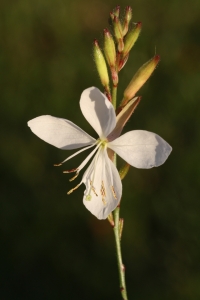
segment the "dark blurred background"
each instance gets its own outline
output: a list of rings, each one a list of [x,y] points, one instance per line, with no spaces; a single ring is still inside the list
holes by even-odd
[[[70,196],[66,194],[78,181],[69,184],[69,176],[62,174],[63,170],[77,167],[86,154],[82,154],[66,163],[63,167],[54,168],[53,164],[63,160],[73,152],[59,150],[45,143],[32,134],[26,124],[28,120],[43,114],[48,114],[69,119],[94,136],[94,132],[82,115],[79,108],[80,94],[84,89],[94,85],[101,89],[92,54],[92,40],[96,38],[103,42],[102,28],[108,27],[108,14],[118,3],[124,11],[125,5],[131,5],[133,9],[133,21],[143,21],[143,29],[140,37],[132,51],[127,66],[120,72],[119,100],[135,71],[157,52],[161,57],[161,61],[153,75],[138,94],[143,96],[141,103],[124,130],[143,129],[157,133],[172,145],[173,151],[166,163],[161,167],[150,170],[140,170],[131,168],[128,175],[123,182],[124,189],[121,213],[125,220],[122,244],[129,298],[137,300],[143,299],[154,300],[160,299],[193,300],[200,299],[200,204],[199,197],[200,165],[199,161],[200,151],[199,126],[200,100],[200,0],[137,0],[130,2],[107,0],[88,1],[58,0],[0,0],[0,52],[1,144],[0,148],[1,162],[1,207],[0,211],[1,231],[0,264],[0,300],[81,299],[92,299],[99,300],[122,299],[118,290],[118,277],[114,239],[112,229],[107,221],[99,221],[85,209],[82,203],[84,187],[82,186]]]

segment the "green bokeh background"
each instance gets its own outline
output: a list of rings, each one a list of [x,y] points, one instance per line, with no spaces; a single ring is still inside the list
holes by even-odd
[[[200,170],[199,157],[200,153],[199,130],[200,108],[200,0],[194,0],[137,0],[127,3],[121,1],[115,2],[111,0],[104,1],[40,0],[0,0],[0,89],[1,107],[0,111],[1,125],[1,202],[0,217],[1,225],[0,272],[0,300],[70,299],[91,299],[100,300],[121,299],[118,289],[118,278],[114,240],[112,229],[107,221],[100,221],[88,212],[82,204],[83,186],[69,197],[65,193],[77,183],[68,183],[69,176],[61,174],[63,170],[76,167],[84,158],[85,154],[80,155],[59,168],[54,168],[53,164],[62,161],[72,152],[61,151],[45,143],[32,134],[26,124],[28,120],[43,114],[48,114],[69,119],[94,136],[94,132],[83,117],[79,108],[80,93],[86,88],[94,85],[101,88],[93,60],[92,51],[92,40],[97,37],[101,44],[103,40],[102,29],[108,26],[108,14],[118,3],[123,9],[127,4],[133,7],[133,21],[143,21],[142,33],[132,52],[126,67],[120,72],[119,100],[135,71],[157,52],[161,57],[161,62],[153,75],[139,93],[142,97],[141,103],[124,130],[142,129],[156,132],[172,145],[173,151],[166,163],[161,167],[150,170],[140,170],[131,168],[128,175],[123,182],[124,189],[121,213],[125,220],[122,244],[129,298],[137,300],[143,299],[154,300],[160,299],[193,300],[200,299],[200,209],[199,192]]]

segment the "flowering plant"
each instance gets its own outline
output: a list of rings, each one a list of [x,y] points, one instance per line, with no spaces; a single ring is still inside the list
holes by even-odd
[[[88,88],[82,92],[80,100],[80,106],[82,113],[86,119],[94,129],[99,136],[96,140],[75,124],[68,120],[46,115],[35,118],[29,121],[28,125],[31,129],[33,133],[46,142],[54,146],[63,150],[68,150],[82,148],[63,161],[60,165],[84,151],[91,148],[91,152],[78,167],[64,172],[69,173],[75,172],[75,176],[69,180],[74,180],[85,166],[89,164],[84,173],[80,182],[67,193],[70,194],[83,183],[85,184],[85,190],[83,198],[83,203],[88,210],[99,219],[104,219],[108,218],[114,229],[118,259],[120,282],[120,287],[123,299],[128,299],[126,290],[124,268],[122,261],[120,241],[123,227],[123,219],[119,218],[119,206],[122,195],[122,185],[121,181],[126,175],[130,165],[137,168],[147,169],[159,166],[163,164],[169,155],[172,149],[169,144],[158,135],[151,132],[140,130],[136,130],[130,131],[120,136],[123,128],[131,116],[140,101],[141,97],[135,95],[140,88],[150,76],[154,70],[159,60],[159,56],[156,55],[139,69],[134,76],[127,87],[124,92],[124,96],[118,108],[116,108],[117,88],[119,80],[118,74],[127,62],[130,51],[138,37],[141,29],[141,22],[136,23],[133,29],[129,28],[132,12],[129,6],[126,9],[125,16],[122,22],[119,18],[119,5],[110,14],[112,20],[115,42],[108,29],[104,29],[104,55],[101,50],[97,41],[94,41],[94,57],[98,73],[102,84],[104,88],[104,94],[98,89],[94,87]],[[118,172],[116,165],[116,153],[126,162],[124,167]],[[110,83],[107,65],[110,70],[112,85],[112,93],[110,89]]]

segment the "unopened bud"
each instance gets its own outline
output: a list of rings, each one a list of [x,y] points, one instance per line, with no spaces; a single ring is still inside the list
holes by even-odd
[[[120,7],[118,4],[113,10],[113,14],[118,17],[119,17],[120,11]]]
[[[123,57],[127,56],[127,55],[130,51],[132,47],[133,47],[135,43],[138,38],[141,31],[141,28],[142,24],[143,23],[139,22],[137,23],[136,23],[135,27],[128,33],[125,39],[124,45],[123,56]]]
[[[104,29],[104,51],[108,64],[110,67],[114,67],[116,62],[116,53],[115,44],[112,36],[108,30],[109,29]]]
[[[122,26],[120,21],[118,17],[115,16],[113,20],[113,24],[115,37],[117,41],[118,45],[118,51],[121,52],[122,52],[124,48],[123,37],[122,30]]]
[[[133,77],[128,86],[125,90],[124,93],[124,97],[122,103],[122,105],[125,105],[129,100],[133,98],[136,93],[143,85],[148,79],[151,75],[155,69],[160,59],[160,57],[159,55],[155,55],[155,56],[141,67],[136,73]]]
[[[129,24],[132,17],[132,8],[129,6],[127,6],[125,12],[124,22],[123,27],[123,35],[124,37],[127,33],[129,28]]]
[[[97,69],[102,85],[107,89],[105,90],[109,89],[109,79],[108,72],[105,60],[102,52],[100,48],[97,40],[94,40],[94,48],[93,46],[94,59]]]

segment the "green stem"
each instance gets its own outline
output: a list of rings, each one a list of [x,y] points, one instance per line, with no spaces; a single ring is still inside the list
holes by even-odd
[[[113,215],[114,213],[114,229],[113,227],[114,233],[116,246],[117,258],[119,275],[120,285],[120,289],[122,297],[123,300],[128,300],[126,288],[125,275],[125,267],[122,261],[121,244],[121,233],[122,227],[119,225],[122,224],[119,215],[120,211],[120,207],[119,206],[114,210]],[[112,102],[114,109],[116,109],[117,99],[117,86],[114,86],[113,84],[112,91]],[[117,167],[117,157],[115,152],[114,156],[114,160],[113,162]]]
[[[117,86],[113,86],[112,91],[112,102],[114,109],[116,109],[117,95]]]
[[[120,208],[121,207],[117,207],[114,211],[114,223],[115,225],[113,229],[114,229],[115,240],[116,244],[117,255],[118,267],[120,283],[120,289],[122,297],[123,300],[128,300],[126,288],[125,277],[125,267],[122,261],[121,245],[120,236],[120,228],[119,224],[120,220],[119,216]]]

